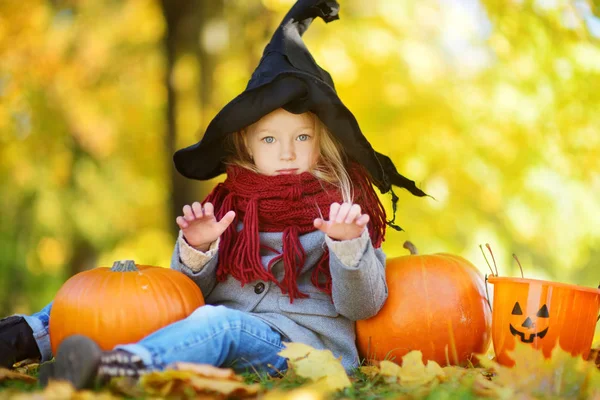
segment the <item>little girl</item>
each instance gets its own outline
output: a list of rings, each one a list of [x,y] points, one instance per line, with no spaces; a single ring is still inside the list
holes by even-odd
[[[384,192],[390,191],[392,184],[406,188],[417,196],[425,195],[412,182],[398,173],[390,160],[372,149],[352,115],[338,98],[329,75],[316,64],[300,38],[312,20],[318,15],[327,22],[337,18],[338,3],[322,0],[299,0],[288,13],[266,49],[260,64],[244,92],[225,107],[212,121],[200,142],[175,153],[175,166],[185,176],[196,179],[209,179],[226,171],[226,179],[211,192],[202,204],[197,202],[183,207],[183,215],[176,218],[180,231],[170,267],[186,274],[200,287],[207,303],[184,319],[163,328],[135,343],[121,345],[104,353],[91,339],[73,335],[61,344],[54,364],[44,364],[49,378],[70,380],[77,388],[89,386],[96,377],[137,376],[149,370],[163,369],[172,362],[184,361],[230,367],[239,372],[248,369],[273,373],[286,370],[286,361],[278,355],[286,342],[301,342],[319,349],[330,349],[348,370],[358,365],[354,321],[371,317],[381,309],[387,297],[385,274],[385,256],[381,249],[386,223],[384,210],[373,188],[372,182]],[[49,306],[43,312],[26,319],[31,329],[20,337],[31,346],[34,338],[43,361],[50,358],[47,330]]]

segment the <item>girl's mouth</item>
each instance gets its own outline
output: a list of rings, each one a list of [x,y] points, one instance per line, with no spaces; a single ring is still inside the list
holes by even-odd
[[[299,169],[279,169],[281,170],[277,170],[276,172],[281,175],[295,174],[298,170]]]

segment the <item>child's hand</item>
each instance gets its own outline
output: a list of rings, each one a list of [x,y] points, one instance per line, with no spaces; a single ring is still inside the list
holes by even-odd
[[[214,212],[214,206],[209,202],[205,203],[203,208],[199,202],[194,202],[191,207],[188,205],[183,206],[183,216],[176,217],[176,222],[182,231],[187,242],[193,247],[203,251],[207,251],[212,243],[224,232],[234,219],[235,215],[234,211],[227,212],[220,221],[217,221]]]
[[[358,204],[346,203],[341,204],[337,203],[332,203],[330,207],[329,222],[318,217],[314,221],[314,226],[323,232],[331,238],[337,240],[348,240],[356,238],[360,236],[364,230],[370,218],[368,214],[361,214],[361,209]]]

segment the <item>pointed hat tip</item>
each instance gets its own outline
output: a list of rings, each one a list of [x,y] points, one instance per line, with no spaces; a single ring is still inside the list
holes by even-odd
[[[289,17],[297,21],[302,21],[319,17],[323,19],[327,23],[339,19],[339,4],[334,0],[299,0],[293,6],[288,14]],[[288,19],[289,18],[285,18],[284,21]]]

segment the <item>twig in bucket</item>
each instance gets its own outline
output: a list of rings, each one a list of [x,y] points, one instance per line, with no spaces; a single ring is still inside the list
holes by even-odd
[[[491,312],[493,311],[492,308],[489,298],[488,285],[487,286],[488,281],[488,277],[486,273],[485,275],[485,285],[486,297],[487,303],[489,307]],[[492,274],[493,276],[493,273]]]
[[[497,264],[496,264],[494,256],[490,246],[489,243],[486,243],[486,246],[491,255],[494,265],[494,266],[496,270],[496,276],[498,276]]]
[[[479,245],[481,251],[485,261],[489,268],[491,272],[491,275],[494,276],[494,272],[486,256],[482,245]]]
[[[513,252],[513,257],[517,262],[520,269],[522,279],[523,278],[524,278],[523,270],[520,262],[516,255]]]

